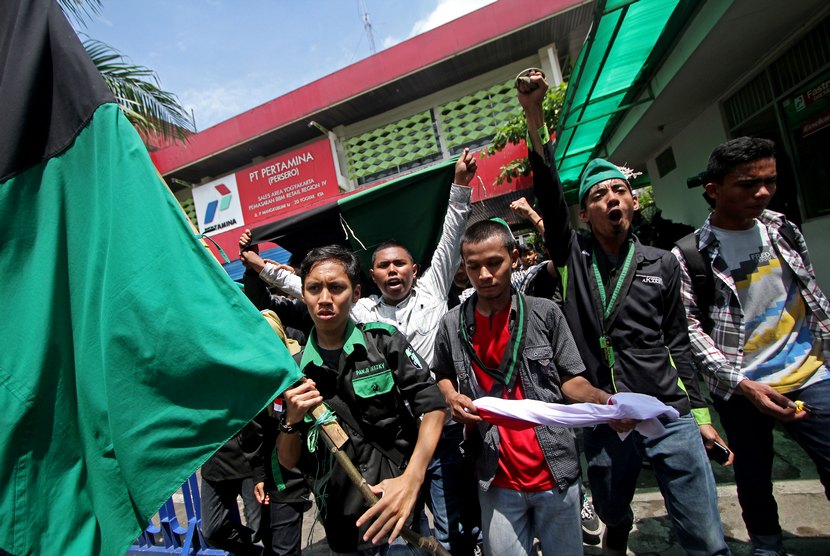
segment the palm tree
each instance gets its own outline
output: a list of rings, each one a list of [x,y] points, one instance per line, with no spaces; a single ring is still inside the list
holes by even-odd
[[[188,134],[196,130],[190,115],[174,94],[162,89],[157,75],[151,68],[132,64],[122,54],[112,47],[102,42],[88,37],[84,33],[79,33],[83,38],[82,43],[113,93],[119,105],[129,120],[143,137],[145,142],[153,138],[185,140]],[[103,0],[58,0],[59,4],[70,19],[76,23],[76,27],[85,27],[87,18],[100,12]]]

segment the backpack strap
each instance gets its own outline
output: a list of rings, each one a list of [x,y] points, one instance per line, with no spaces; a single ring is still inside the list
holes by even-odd
[[[387,335],[391,336],[396,334],[400,331],[394,326],[386,323],[378,322],[370,322],[364,323],[358,325],[362,331],[372,331],[377,330],[381,331]]]
[[[779,231],[781,235],[791,247],[797,249],[798,245],[794,224],[784,217],[784,221]],[[807,252],[801,254],[802,259],[806,265],[812,265],[811,261]]]
[[[706,258],[705,254],[698,250],[697,232],[693,232],[676,241],[676,245],[683,254],[691,280],[693,291],[695,295],[703,329],[706,333],[710,333],[713,327],[713,323],[709,313],[714,300],[714,278],[710,262]]]

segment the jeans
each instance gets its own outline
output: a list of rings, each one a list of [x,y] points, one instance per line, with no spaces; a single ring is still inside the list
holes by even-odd
[[[734,470],[739,502],[741,506],[743,519],[755,546],[768,549],[772,552],[780,551],[781,531],[776,502],[773,495],[772,475],[773,457],[773,429],[777,419],[760,412],[752,403],[742,396],[734,395],[727,401],[715,397],[714,405],[719,414],[731,449],[734,453]],[[825,380],[798,391],[786,395],[791,399],[804,401],[814,407],[815,412],[802,420],[783,424],[784,428],[815,462],[826,497],[830,500],[830,380]]]
[[[580,513],[581,505],[579,481],[578,480],[561,493],[557,486],[552,489],[538,492],[525,492],[491,486],[487,491],[479,490],[479,499],[481,504],[485,554],[496,556],[522,556],[535,555],[533,548],[534,535],[539,538],[543,555],[582,556],[583,548]]]
[[[253,544],[252,537],[259,530],[260,524],[261,508],[253,494],[253,482],[251,478],[213,481],[202,478],[200,493],[202,514],[202,533],[210,545],[239,555],[261,554],[261,549]],[[242,495],[248,527],[243,526],[237,518],[237,495]]]
[[[661,419],[666,429],[659,437],[648,439],[634,431],[623,440],[607,424],[584,430],[585,453],[588,463],[588,473],[595,509],[598,515],[607,526],[609,539],[625,539],[633,524],[633,513],[630,505],[633,498],[644,455],[649,458],[677,537],[682,547],[691,555],[729,554],[721,524],[713,475],[697,425],[691,415],[687,414],[675,420]],[[608,546],[620,550],[626,546]]]
[[[478,541],[477,536],[474,531],[480,514],[477,498],[477,482],[474,476],[464,474],[462,457],[459,447],[463,439],[463,425],[451,423],[445,426],[432,459],[427,469],[425,482],[428,486],[427,503],[433,516],[434,534],[438,541],[455,556],[471,555]],[[423,518],[421,526],[422,534],[427,535],[431,533]],[[473,515],[474,519],[466,517]]]

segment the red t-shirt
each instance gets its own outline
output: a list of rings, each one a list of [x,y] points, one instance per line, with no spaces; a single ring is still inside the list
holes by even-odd
[[[498,469],[492,484],[498,487],[527,492],[535,492],[553,489],[556,484],[533,428],[518,431],[499,426],[500,441]],[[506,309],[489,317],[475,311],[475,332],[471,339],[473,348],[482,362],[489,368],[498,368],[509,340],[508,322],[510,311],[509,305]],[[485,371],[472,363],[476,378],[485,391],[490,391],[495,379]],[[521,400],[524,396],[520,378],[517,376],[512,391],[504,389],[502,398]]]

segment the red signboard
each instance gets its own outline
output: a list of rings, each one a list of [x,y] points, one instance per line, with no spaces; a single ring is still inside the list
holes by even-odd
[[[240,223],[210,236],[218,243],[232,260],[238,258],[237,242],[244,229],[251,228],[298,213],[338,195],[337,178],[329,140],[324,139],[307,146],[246,168],[233,175],[238,192],[242,216]],[[519,145],[508,145],[504,150],[489,157],[483,157],[477,152],[478,164],[477,178],[470,184],[473,188],[473,203],[512,192],[530,188],[532,184],[531,177],[521,176],[509,183],[495,184],[502,165],[527,155],[527,148],[523,142]],[[211,190],[227,186],[212,182],[201,187]],[[221,259],[216,250],[211,245],[211,250]],[[203,208],[197,202],[197,212]]]
[[[260,223],[277,219],[296,208],[311,201],[338,194],[337,180],[330,143],[325,139],[242,170],[236,174],[243,214],[246,224]]]
[[[802,137],[807,137],[829,126],[830,126],[830,112],[828,112],[814,117],[801,125]]]
[[[211,236],[226,252],[231,259],[238,258],[237,242],[245,228],[252,228],[304,210],[307,206],[338,194],[337,177],[330,143],[327,138],[246,168],[234,174],[241,206],[242,220],[239,225]],[[211,247],[212,251],[221,259],[215,249]]]

